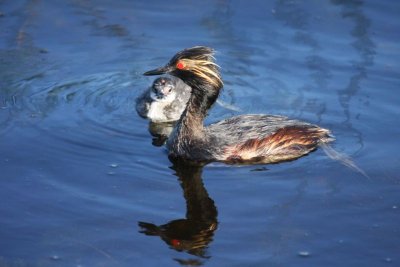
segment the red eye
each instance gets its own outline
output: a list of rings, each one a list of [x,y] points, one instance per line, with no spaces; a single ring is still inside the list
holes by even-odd
[[[176,65],[176,68],[181,70],[185,68],[185,66],[183,62],[179,61],[178,61]]]
[[[172,239],[171,242],[172,246],[177,247],[175,246],[179,246],[181,242],[179,241],[181,240],[176,239]]]

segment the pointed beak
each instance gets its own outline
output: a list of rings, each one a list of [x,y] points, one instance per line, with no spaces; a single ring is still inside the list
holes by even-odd
[[[157,75],[168,73],[173,70],[170,68],[172,67],[167,66],[163,66],[165,67],[162,67],[148,71],[142,74],[146,76]]]

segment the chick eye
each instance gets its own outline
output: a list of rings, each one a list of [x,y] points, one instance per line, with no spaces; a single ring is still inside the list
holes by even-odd
[[[176,68],[180,70],[184,69],[185,68],[185,64],[181,61],[178,61],[176,65]]]

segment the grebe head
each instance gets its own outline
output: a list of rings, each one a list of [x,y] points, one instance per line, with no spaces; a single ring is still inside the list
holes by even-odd
[[[203,46],[196,46],[191,48],[185,49],[179,52],[171,59],[167,65],[156,69],[145,72],[144,75],[158,75],[167,73],[180,78],[186,83],[192,86],[192,88],[199,88],[203,86],[212,87],[218,90],[222,88],[223,84],[219,71],[219,66],[215,63],[214,54],[214,50],[211,48]]]
[[[155,80],[152,85],[150,95],[153,100],[158,101],[167,100],[171,99],[171,102],[175,97],[175,90],[174,92],[175,85],[174,81],[170,78],[166,77],[160,77]]]

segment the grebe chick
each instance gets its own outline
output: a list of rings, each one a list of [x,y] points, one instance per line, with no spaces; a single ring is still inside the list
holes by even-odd
[[[181,79],[193,89],[186,108],[174,129],[167,142],[170,157],[205,163],[213,161],[219,161],[229,163],[271,163],[295,159],[311,152],[321,144],[325,144],[334,140],[329,131],[316,125],[286,118],[282,116],[260,115],[242,115],[233,117],[205,127],[203,122],[208,110],[218,97],[223,85],[218,66],[215,62],[213,49],[201,46],[192,47],[178,52],[165,66],[144,73],[144,75],[156,75],[168,73]]]
[[[180,79],[172,76],[173,77],[161,77],[156,79],[151,86],[136,99],[136,112],[142,117],[148,119],[153,122],[165,122],[178,121],[185,108],[190,96],[191,88]]]

